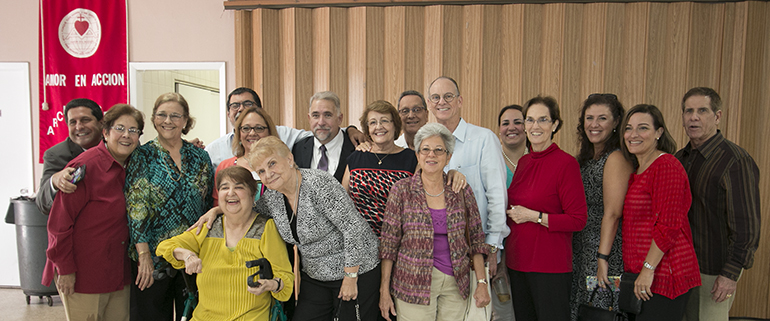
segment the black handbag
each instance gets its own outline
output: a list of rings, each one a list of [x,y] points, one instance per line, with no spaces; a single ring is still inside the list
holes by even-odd
[[[600,288],[599,286],[596,286],[592,292],[587,303],[581,303],[578,308],[577,321],[622,321],[626,319],[619,311],[612,311],[612,304],[615,300],[615,296],[612,290],[608,289],[610,296],[611,303],[609,306],[609,310],[593,306],[593,302],[595,295]]]
[[[637,298],[634,293],[635,281],[639,274],[635,274],[624,272],[621,277],[620,287],[619,308],[622,312],[629,313],[637,315],[641,312],[642,306],[643,301]]]

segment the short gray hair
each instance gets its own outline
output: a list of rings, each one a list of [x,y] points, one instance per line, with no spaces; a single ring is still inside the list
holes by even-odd
[[[323,91],[315,93],[310,99],[309,104],[309,112],[312,107],[312,103],[316,100],[325,100],[330,101],[334,104],[336,112],[338,115],[341,113],[340,104],[340,100],[338,96],[334,92],[328,91]]]
[[[422,140],[435,136],[439,136],[443,141],[446,149],[449,154],[453,154],[455,143],[455,139],[453,135],[444,125],[437,123],[428,123],[421,127],[415,135],[414,142],[415,148],[419,150]]]

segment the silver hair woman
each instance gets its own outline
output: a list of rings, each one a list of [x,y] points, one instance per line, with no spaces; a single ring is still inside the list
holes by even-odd
[[[420,169],[411,177],[397,182],[391,190],[385,212],[380,245],[380,256],[382,269],[380,307],[382,316],[387,319],[390,312],[408,320],[456,320],[458,315],[464,314],[472,293],[479,307],[486,306],[490,301],[489,291],[485,281],[479,283],[474,293],[470,292],[470,283],[485,280],[483,255],[488,253],[478,209],[471,189],[468,185],[458,193],[446,187],[447,175],[442,171],[450,160],[455,141],[451,133],[442,124],[432,123],[422,127],[415,135],[416,152]],[[471,277],[471,264],[473,264],[475,275]]]

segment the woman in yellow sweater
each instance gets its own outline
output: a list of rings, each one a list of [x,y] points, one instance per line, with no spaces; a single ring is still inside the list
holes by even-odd
[[[284,242],[276,229],[274,221],[253,211],[252,206],[257,187],[251,173],[243,167],[235,166],[224,169],[217,174],[216,184],[219,198],[219,208],[225,213],[214,221],[210,230],[204,227],[202,233],[196,235],[192,232],[187,232],[159,243],[156,254],[163,257],[175,268],[180,269],[184,267],[187,274],[198,273],[196,280],[199,292],[199,303],[193,313],[192,320],[268,320],[272,297],[284,302],[291,296],[294,278]],[[257,268],[246,268],[245,262],[265,257],[271,263],[275,279],[259,280],[260,287],[248,287],[247,282],[248,276],[256,272]]]

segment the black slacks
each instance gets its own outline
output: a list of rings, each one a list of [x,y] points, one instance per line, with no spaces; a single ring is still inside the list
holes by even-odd
[[[511,284],[512,298],[516,320],[547,321],[568,321],[570,318],[570,300],[572,273],[552,273],[522,272],[508,269]]]
[[[355,301],[342,301],[337,297],[343,280],[331,281],[320,281],[312,279],[306,273],[301,272],[300,294],[294,314],[293,321],[330,321],[340,308],[339,316],[341,321],[356,321]],[[357,301],[359,305],[360,320],[377,320],[379,315],[379,291],[381,271],[379,264],[375,269],[359,275],[357,283],[358,291]]]
[[[182,275],[183,271],[179,271],[175,277],[161,280],[155,280],[152,286],[140,291],[135,282],[138,272],[137,262],[132,262],[132,277],[130,299],[130,321],[143,321],[156,320],[163,321],[174,320],[174,308],[176,311],[176,321],[181,319],[184,307],[184,302],[186,298],[183,294],[185,287],[184,279]]]

